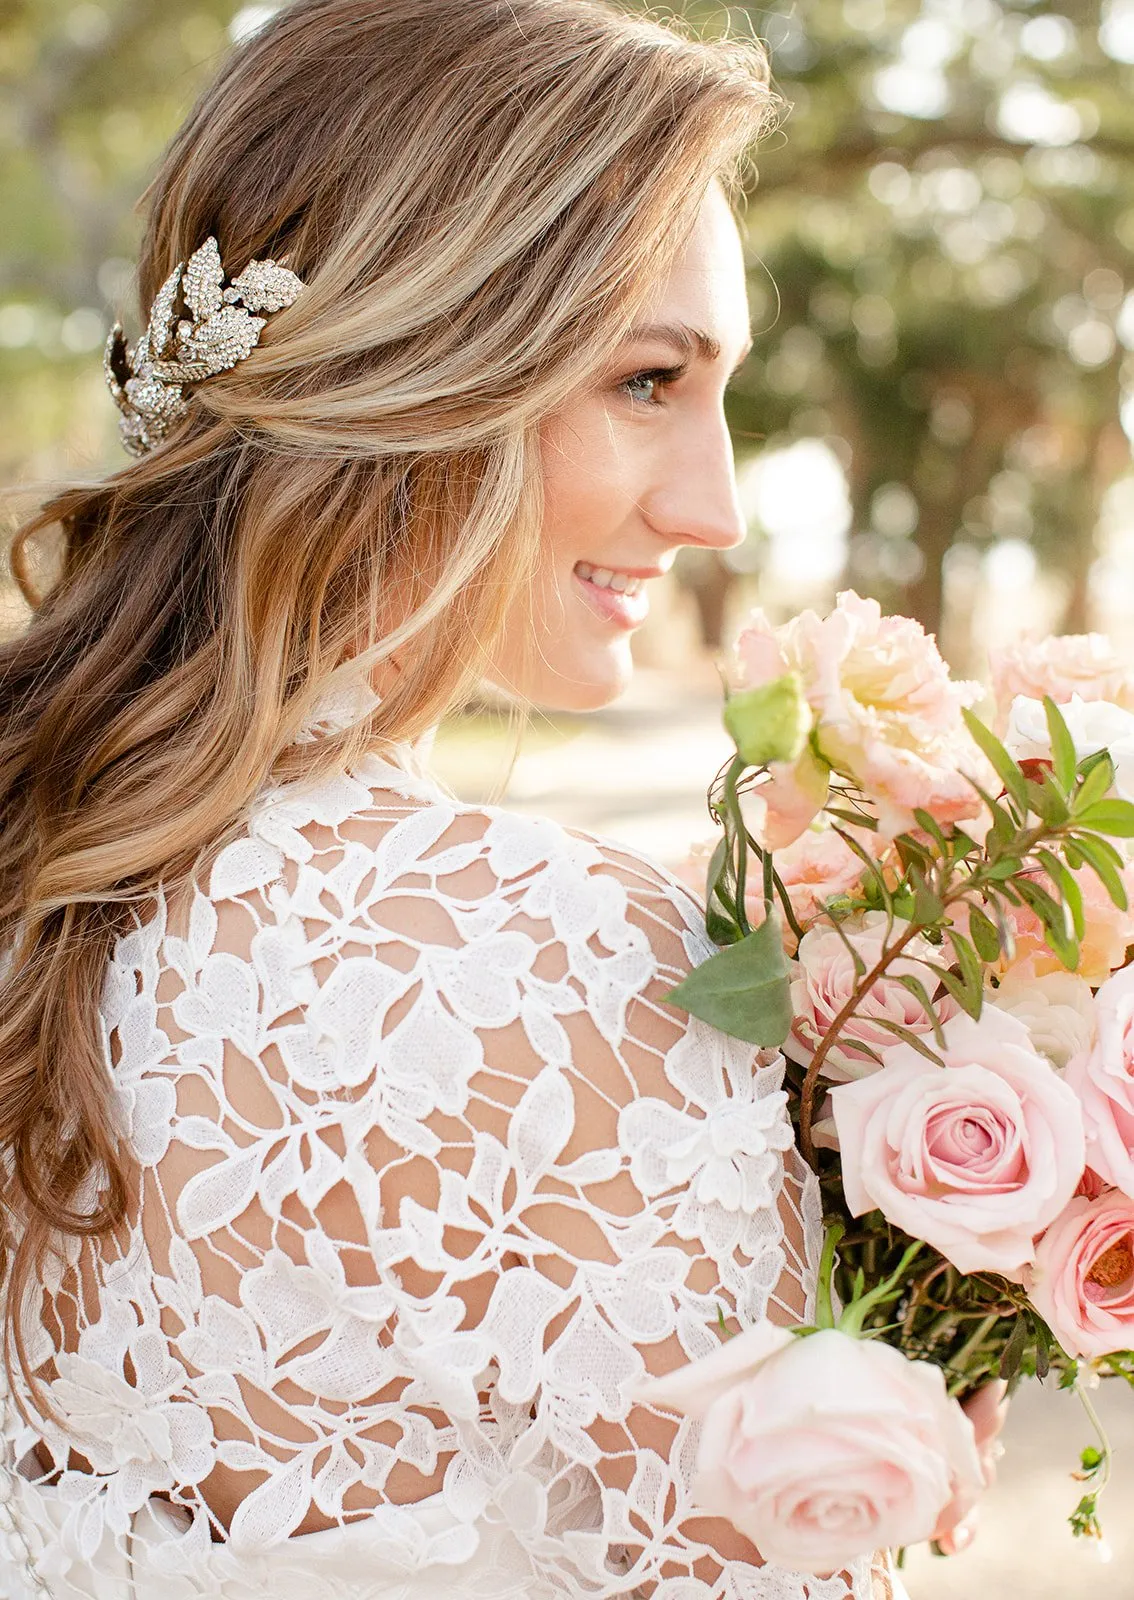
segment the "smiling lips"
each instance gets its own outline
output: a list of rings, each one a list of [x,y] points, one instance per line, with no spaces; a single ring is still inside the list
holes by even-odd
[[[594,567],[588,563],[580,561],[575,564],[574,574],[591,609],[602,618],[626,629],[636,628],[645,620],[649,607],[643,577],[610,569]]]

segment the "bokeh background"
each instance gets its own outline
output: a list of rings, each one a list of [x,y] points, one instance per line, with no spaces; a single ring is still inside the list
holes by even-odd
[[[745,209],[755,348],[732,391],[731,412],[749,538],[726,557],[686,552],[637,641],[640,671],[627,699],[594,718],[536,716],[514,761],[503,715],[488,701],[441,729],[436,764],[468,798],[505,793],[510,804],[624,837],[674,863],[708,830],[700,794],[723,753],[714,657],[739,612],[759,602],[777,619],[849,585],[923,621],[958,672],[981,676],[990,647],[1028,633],[1104,631],[1134,655],[1134,0],[779,0],[766,7],[685,3],[686,26],[762,37],[788,113],[764,146]],[[139,202],[162,146],[230,42],[260,25],[273,8],[227,0],[0,0],[0,484],[9,486],[105,471],[120,461],[114,410],[101,380],[100,349],[116,316],[138,332],[133,276]],[[1089,1434],[1072,1398],[1031,1391],[1015,1401],[1005,1462],[976,1545],[949,1563],[913,1551],[906,1576],[913,1599],[1134,1600],[1134,1394],[1107,1392],[1100,1399],[1121,1457],[1103,1508],[1109,1551],[1073,1543],[1063,1521],[1078,1495],[1068,1474]],[[0,628],[20,627],[22,607],[0,571]]]

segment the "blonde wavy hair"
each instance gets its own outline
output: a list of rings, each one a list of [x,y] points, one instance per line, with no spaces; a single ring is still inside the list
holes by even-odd
[[[107,1233],[127,1214],[132,1170],[116,1130],[98,1008],[110,943],[157,891],[185,882],[236,827],[265,781],[328,773],[376,742],[415,739],[461,698],[529,584],[541,533],[538,427],[570,391],[597,377],[686,235],[708,183],[735,177],[748,147],[776,114],[759,45],[708,41],[583,0],[296,0],[235,50],[171,144],[152,187],[138,277],[143,318],[163,278],[212,234],[232,275],[252,258],[284,257],[306,284],[294,306],[272,316],[252,357],[193,391],[188,414],[158,449],[105,481],[62,490],[13,535],[10,564],[34,615],[24,634],[0,648],[0,941],[6,953],[0,993],[0,1264],[7,1281],[4,1357],[28,1371],[20,1313],[53,1238]],[[293,742],[335,676],[395,658],[399,669],[368,722],[316,742]],[[41,546],[55,553],[55,581],[41,592],[34,575]]]

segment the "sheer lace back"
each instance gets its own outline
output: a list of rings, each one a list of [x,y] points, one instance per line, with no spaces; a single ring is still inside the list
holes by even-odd
[[[17,1540],[50,1594],[134,1597],[157,1575],[164,1600],[196,1595],[385,1596],[390,1573],[485,1571],[485,1594],[832,1600],[870,1593],[867,1571],[817,1583],[764,1566],[735,1532],[698,1515],[689,1498],[694,1429],[633,1402],[638,1380],[714,1348],[721,1314],[733,1327],[809,1313],[818,1199],[793,1150],[779,1063],[667,1007],[665,993],[708,950],[697,905],[673,879],[627,850],[499,810],[469,808],[374,756],[336,780],[267,792],[201,883],[158,902],[116,945],[101,1003],[120,1122],[139,1168],[130,1225],[98,1254],[73,1246],[45,1291],[41,1325],[30,1331],[54,1418],[7,1424]],[[347,1531],[382,1559],[336,1588]],[[13,1562],[0,1595],[34,1593]]]

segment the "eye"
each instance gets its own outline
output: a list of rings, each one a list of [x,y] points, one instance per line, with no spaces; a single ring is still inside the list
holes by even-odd
[[[660,405],[659,392],[679,379],[687,369],[681,365],[672,367],[648,369],[634,374],[621,382],[620,387],[636,404]]]

